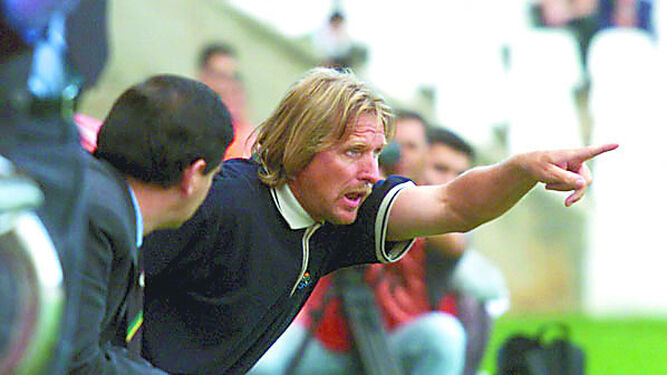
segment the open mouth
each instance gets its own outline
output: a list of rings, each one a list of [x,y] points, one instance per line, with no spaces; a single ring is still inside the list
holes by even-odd
[[[353,193],[349,193],[345,194],[345,197],[349,200],[354,201],[359,200],[362,198],[363,194],[358,192],[351,192]]]
[[[368,193],[364,191],[355,191],[353,192],[349,192],[344,195],[344,198],[347,204],[352,208],[357,208],[362,202],[367,195]]]

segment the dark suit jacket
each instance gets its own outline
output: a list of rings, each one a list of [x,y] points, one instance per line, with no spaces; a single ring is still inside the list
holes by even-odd
[[[76,331],[74,355],[69,368],[70,373],[81,374],[165,374],[160,370],[153,368],[147,361],[132,361],[119,338],[118,332],[125,332],[124,320],[127,302],[130,293],[135,286],[138,275],[137,258],[138,252],[136,242],[137,237],[136,216],[127,182],[111,166],[88,156],[86,172],[86,206],[88,222],[88,233],[81,276],[81,286],[82,292],[78,327]]]

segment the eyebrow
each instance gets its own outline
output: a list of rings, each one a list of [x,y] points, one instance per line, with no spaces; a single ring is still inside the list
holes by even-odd
[[[347,144],[344,143],[346,149],[347,148],[361,147],[366,148],[375,148],[375,146],[371,144],[368,144],[364,142],[360,141],[352,141],[351,143]],[[380,145],[380,148],[384,148],[389,144],[386,140]]]

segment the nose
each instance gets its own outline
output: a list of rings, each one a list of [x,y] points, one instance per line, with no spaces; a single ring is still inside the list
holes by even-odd
[[[359,178],[360,180],[374,184],[380,179],[379,165],[377,156],[373,153],[369,151],[360,161],[360,169]]]

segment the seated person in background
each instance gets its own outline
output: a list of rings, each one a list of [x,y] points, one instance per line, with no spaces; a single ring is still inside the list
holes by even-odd
[[[336,10],[330,15],[326,24],[320,29],[315,32],[313,36],[313,44],[316,52],[322,56],[323,60],[322,65],[333,67],[349,67],[351,64],[351,60],[353,48],[353,43],[348,31],[344,14],[340,11]]]
[[[213,91],[197,81],[175,76],[164,75],[153,77],[127,90],[116,100],[100,131],[95,157],[86,155],[87,169],[85,182],[88,229],[81,278],[82,292],[78,324],[74,341],[74,353],[67,372],[74,374],[126,374],[163,373],[139,357],[141,332],[141,311],[143,280],[140,248],[143,236],[157,229],[177,227],[190,218],[204,199],[221,164],[224,152],[233,137],[230,116],[224,105]],[[127,316],[131,310],[140,315]]]
[[[145,331],[142,354],[154,364],[168,372],[194,374],[235,374],[247,372],[291,323],[322,276],[347,266],[396,261],[413,245],[414,238],[470,230],[503,214],[539,182],[546,182],[548,189],[574,191],[565,201],[567,207],[582,198],[591,179],[585,161],[618,146],[614,144],[568,150],[539,151],[517,155],[495,165],[471,170],[446,185],[416,186],[405,177],[392,176],[381,181],[378,168],[378,156],[394,132],[393,115],[384,100],[350,72],[339,72],[333,69],[315,68],[292,86],[271,116],[261,126],[251,159],[235,159],[224,162],[221,177],[216,179],[205,202],[193,217],[179,229],[155,232],[147,238],[143,250],[146,260]]]
[[[564,28],[570,31],[579,43],[580,60],[585,68],[587,61],[588,47],[593,36],[599,30],[598,14],[599,4],[599,0],[537,0],[533,2],[532,10],[532,20],[534,25],[538,27],[547,27]]]
[[[391,175],[400,175],[409,178],[418,184],[423,184],[424,172],[427,165],[428,153],[428,144],[427,135],[430,128],[424,118],[418,113],[411,111],[402,110],[397,112],[395,116],[396,130],[393,141],[398,147],[398,152],[397,157],[390,162],[380,163],[380,167],[384,176]]]
[[[650,33],[655,32],[654,28],[652,15],[653,9],[653,0],[599,0],[599,10],[597,14],[599,25],[601,29],[613,27],[638,28]]]
[[[239,64],[237,54],[234,48],[224,43],[212,43],[205,46],[200,53],[197,78],[216,92],[230,111],[235,134],[234,140],[227,150],[225,159],[244,157],[250,157],[252,145],[254,141],[254,127],[247,118],[246,99],[245,88],[240,75],[238,66]]]
[[[532,21],[535,26],[542,27],[562,27],[571,31],[579,43],[580,51],[580,58],[585,69],[587,63],[588,47],[592,39],[597,32],[603,29],[615,27],[642,29],[651,34],[655,32],[652,15],[653,9],[653,0],[536,0],[532,6]]]
[[[426,238],[425,253],[426,284],[431,305],[446,311],[452,310],[463,324],[466,336],[466,349],[464,375],[475,374],[483,358],[491,331],[492,318],[502,315],[509,306],[508,292],[502,273],[479,253],[470,248],[464,234],[451,234]],[[424,183],[430,185],[444,184],[450,182],[472,167],[475,157],[474,150],[467,142],[451,131],[443,128],[432,128],[428,136],[428,156],[423,176]]]

